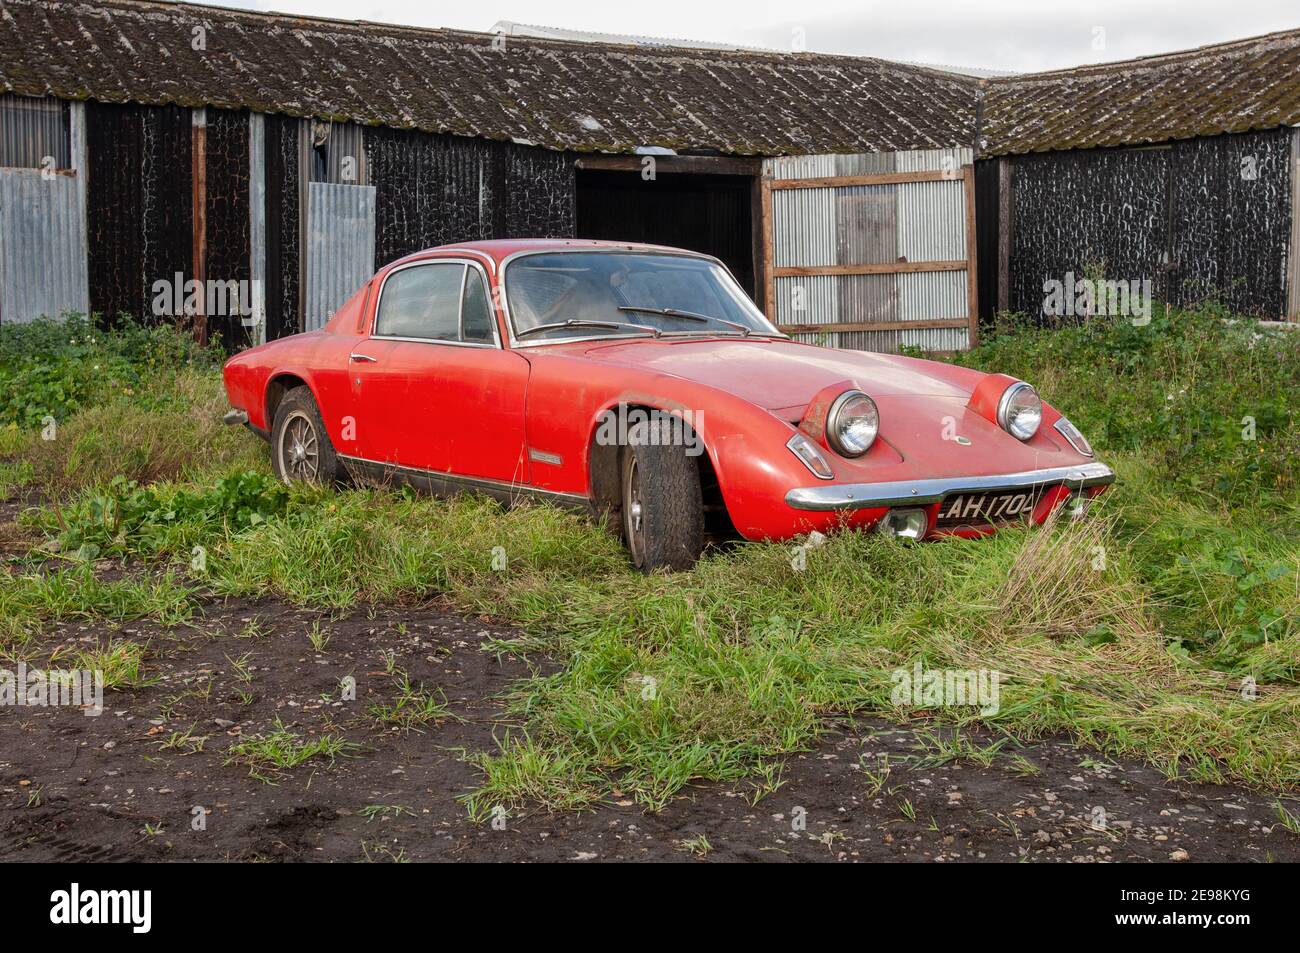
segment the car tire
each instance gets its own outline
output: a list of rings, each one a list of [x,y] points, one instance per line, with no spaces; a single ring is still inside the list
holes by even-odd
[[[672,445],[672,422],[670,416],[657,411],[649,421],[632,428],[627,446],[623,447],[620,471],[622,526],[625,541],[635,567],[647,574],[661,568],[684,570],[692,567],[702,552],[704,535],[703,501],[697,461],[681,445]],[[646,439],[657,433],[658,439]]]
[[[277,478],[286,483],[300,482],[333,487],[341,478],[340,462],[327,434],[319,409],[309,389],[302,385],[289,391],[280,402],[275,413],[270,442],[273,469]]]

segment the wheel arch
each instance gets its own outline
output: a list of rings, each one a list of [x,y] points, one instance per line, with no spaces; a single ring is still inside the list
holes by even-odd
[[[622,488],[622,461],[626,448],[623,444],[603,442],[598,438],[608,419],[615,418],[621,408],[628,413],[633,411],[674,413],[674,408],[663,403],[641,399],[610,402],[595,414],[589,429],[587,449],[587,468],[589,493],[593,510],[598,518],[605,518],[607,526],[616,531],[621,524]],[[706,532],[721,535],[735,534],[718,480],[714,449],[687,418],[683,417],[683,423],[704,450],[693,458],[698,467],[705,510]]]
[[[277,371],[270,376],[267,383],[264,401],[266,430],[270,433],[274,426],[275,414],[280,404],[289,391],[299,386],[307,387],[319,407],[319,401],[307,380],[301,376],[291,371]]]

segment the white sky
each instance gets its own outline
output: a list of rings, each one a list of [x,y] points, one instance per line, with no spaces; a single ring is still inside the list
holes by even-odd
[[[639,0],[598,3],[588,0],[360,0],[206,0],[219,5],[320,16],[485,31],[499,20],[602,32],[649,35],[791,49],[799,29],[807,50],[1006,70],[1041,70],[1171,51],[1300,26],[1300,7],[1295,0],[1103,0],[1061,3],[1054,0],[784,0]]]

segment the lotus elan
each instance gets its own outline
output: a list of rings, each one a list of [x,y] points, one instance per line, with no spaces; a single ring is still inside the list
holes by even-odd
[[[223,369],[232,423],[244,424],[269,441],[274,471],[284,480],[329,484],[346,480],[402,482],[438,494],[470,489],[510,501],[526,497],[589,510],[620,530],[634,564],[643,571],[692,566],[710,537],[784,541],[816,530],[871,529],[906,539],[985,535],[1013,523],[1043,524],[1058,507],[1079,514],[1116,478],[1081,433],[1026,382],[944,363],[886,354],[833,349],[792,340],[766,319],[719,261],[703,254],[656,246],[573,240],[505,240],[467,243],[425,250],[384,266],[318,330],[274,340],[233,356]]]

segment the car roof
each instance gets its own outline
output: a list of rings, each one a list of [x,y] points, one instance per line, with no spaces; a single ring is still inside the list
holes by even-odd
[[[558,239],[521,238],[515,239],[472,241],[451,244],[424,249],[404,257],[393,264],[403,263],[438,254],[459,251],[476,252],[491,259],[499,266],[507,257],[520,252],[533,251],[602,251],[671,253],[698,257],[714,261],[713,256],[680,248],[642,243],[579,239]]]

